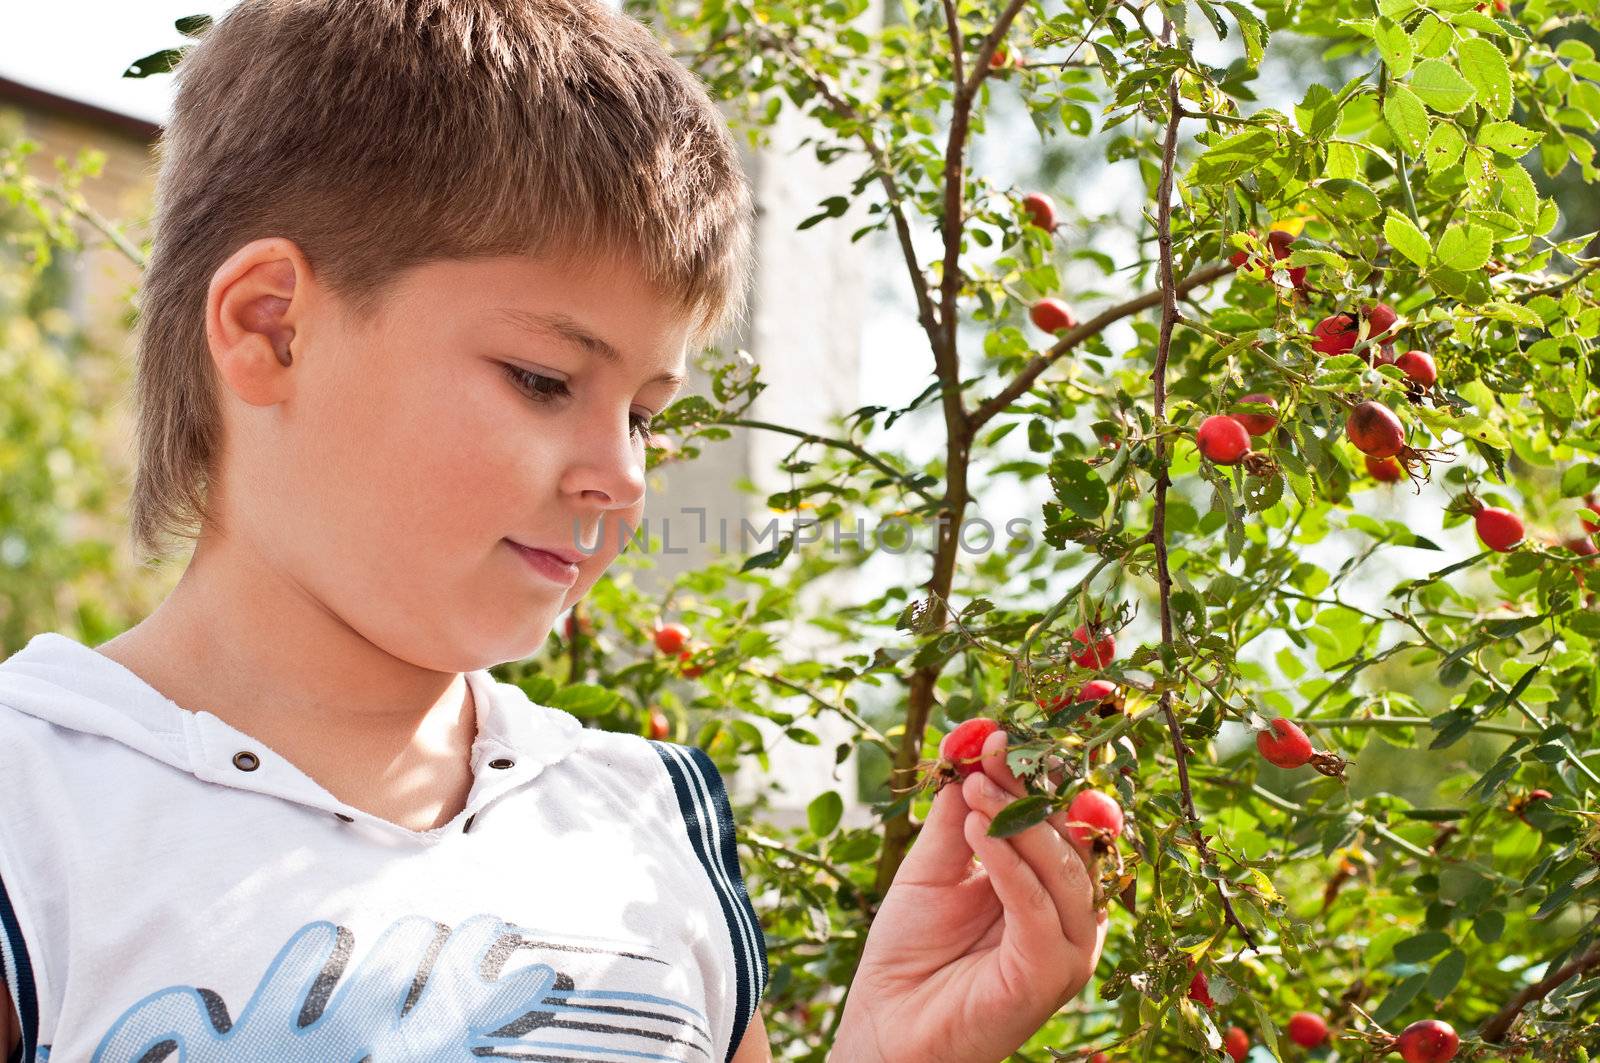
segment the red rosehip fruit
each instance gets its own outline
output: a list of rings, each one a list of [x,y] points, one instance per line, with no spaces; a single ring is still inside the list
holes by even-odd
[[[953,767],[959,777],[963,778],[981,769],[980,759],[984,743],[1000,726],[994,719],[977,717],[962,722],[944,736],[939,747],[939,758]]]
[[[1119,804],[1111,797],[1102,791],[1087,789],[1079,792],[1068,806],[1067,819],[1075,824],[1068,827],[1067,833],[1072,840],[1086,847],[1093,847],[1098,840],[1105,839],[1112,843],[1120,835],[1123,824],[1123,814]]]
[[[670,720],[659,708],[653,707],[649,717],[649,725],[650,737],[655,740],[664,740],[671,734]]]
[[[1477,534],[1484,545],[1495,551],[1508,552],[1524,539],[1524,526],[1519,516],[1503,508],[1483,506],[1474,513],[1474,521]]]
[[[1316,338],[1311,345],[1313,350],[1330,356],[1348,353],[1354,349],[1357,341],[1359,325],[1349,314],[1337,314],[1322,319],[1313,328],[1313,334]]]
[[[1405,471],[1403,467],[1394,457],[1378,458],[1365,456],[1365,464],[1368,472],[1375,480],[1385,483],[1397,483],[1405,477]]]
[[[703,674],[704,670],[703,664],[693,661],[694,651],[687,647],[678,652],[681,674],[688,678],[696,678]]]
[[[1097,1052],[1089,1058],[1088,1063],[1111,1063],[1110,1058],[1105,1052]]]
[[[1389,331],[1398,320],[1398,316],[1392,307],[1380,302],[1364,310],[1363,315],[1368,323],[1369,329],[1368,334],[1369,338],[1379,336]]]
[[[1071,308],[1062,300],[1052,297],[1041,300],[1030,308],[1030,319],[1040,330],[1053,333],[1078,326],[1079,322]]]
[[[1459,1037],[1449,1024],[1438,1020],[1422,1020],[1409,1025],[1397,1038],[1395,1046],[1406,1063],[1444,1063],[1456,1055],[1459,1045]]]
[[[1238,419],[1227,415],[1212,415],[1203,420],[1196,433],[1196,444],[1203,455],[1218,465],[1236,465],[1250,450],[1249,432]]]
[[[1248,1036],[1241,1028],[1234,1026],[1228,1028],[1223,1037],[1223,1047],[1228,1056],[1237,1063],[1244,1060],[1250,1051],[1250,1041]]]
[[[1409,350],[1397,358],[1394,364],[1412,381],[1424,388],[1432,387],[1437,379],[1437,370],[1433,358],[1425,352],[1418,350]]]
[[[1258,751],[1269,762],[1281,768],[1297,768],[1309,762],[1313,755],[1313,748],[1307,734],[1289,719],[1279,718],[1270,721],[1270,730],[1259,731],[1256,736]]]
[[[1592,556],[1600,552],[1600,547],[1597,547],[1591,538],[1584,536],[1580,536],[1565,541],[1563,545],[1568,549],[1581,556]]]
[[[1117,687],[1107,680],[1095,679],[1084,684],[1078,691],[1074,699],[1075,703],[1090,702],[1096,703],[1096,714],[1104,718],[1116,714],[1121,708],[1121,698]]]
[[[1113,637],[1108,634],[1091,643],[1090,633],[1085,625],[1079,625],[1073,632],[1072,639],[1083,647],[1072,654],[1072,661],[1083,668],[1105,668],[1115,657],[1115,643]]]
[[[1288,1037],[1296,1044],[1308,1048],[1318,1046],[1326,1040],[1328,1032],[1327,1025],[1322,1017],[1313,1013],[1302,1011],[1294,1014],[1287,1024]]]
[[[989,60],[989,64],[992,69],[1002,69],[1010,65],[1011,60],[1005,45],[1001,44],[996,47]]]
[[[1404,428],[1397,416],[1385,406],[1374,401],[1368,400],[1358,404],[1348,416],[1346,427],[1347,436],[1355,447],[1368,456],[1378,458],[1395,457],[1405,448]]]
[[[1215,1003],[1209,993],[1208,980],[1202,971],[1196,970],[1192,978],[1188,992],[1188,998],[1208,1008],[1215,1008]]]
[[[1023,200],[1023,204],[1031,217],[1033,224],[1048,231],[1054,229],[1056,225],[1056,211],[1052,200],[1048,195],[1038,192],[1027,195]]]
[[[1231,415],[1247,430],[1250,436],[1265,436],[1277,426],[1278,420],[1275,413],[1235,413]],[[1267,405],[1276,411],[1277,405],[1275,398],[1264,393],[1254,393],[1244,396],[1240,401],[1244,403],[1253,403]]]
[[[657,649],[666,654],[680,654],[690,639],[691,633],[688,627],[680,623],[670,623],[665,625],[658,626],[653,633],[654,643]]]

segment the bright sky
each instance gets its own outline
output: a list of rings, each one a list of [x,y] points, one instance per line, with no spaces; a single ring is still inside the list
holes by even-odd
[[[122,72],[135,60],[185,41],[172,25],[177,18],[197,14],[219,15],[234,5],[232,0],[8,0],[4,16],[5,32],[0,34],[0,76],[116,111],[163,123],[168,115],[173,80],[170,75],[155,75],[144,79],[122,78]]]

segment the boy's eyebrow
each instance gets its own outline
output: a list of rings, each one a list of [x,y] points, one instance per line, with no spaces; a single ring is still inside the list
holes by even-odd
[[[621,365],[625,358],[615,347],[567,315],[556,312],[545,313],[507,307],[496,309],[493,313],[520,330],[540,335],[555,337],[576,345],[612,365]],[[685,376],[668,370],[656,376],[648,383],[666,383],[678,388],[685,384]]]

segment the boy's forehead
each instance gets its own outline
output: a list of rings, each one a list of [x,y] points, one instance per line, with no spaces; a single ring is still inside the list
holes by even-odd
[[[624,255],[571,253],[563,256],[533,254],[446,260],[430,264],[455,312],[475,327],[521,334],[540,341],[565,343],[611,366],[646,363],[662,367],[658,379],[680,385],[691,321],[689,314],[649,283],[634,259]],[[424,279],[422,293],[442,294]]]

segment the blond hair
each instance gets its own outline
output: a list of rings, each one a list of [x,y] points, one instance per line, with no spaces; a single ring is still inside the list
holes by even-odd
[[[204,34],[178,66],[175,110],[160,142],[154,245],[140,295],[135,389],[137,465],[130,503],[133,541],[145,554],[161,556],[168,536],[194,538],[207,518],[206,498],[221,440],[220,404],[203,321],[210,277],[232,252],[252,240],[273,235],[291,240],[359,316],[370,315],[397,273],[432,260],[528,253],[573,260],[607,249],[633,256],[646,277],[689,317],[691,343],[702,345],[745,313],[753,200],[729,129],[703,85],[638,21],[591,0],[244,0]]]

